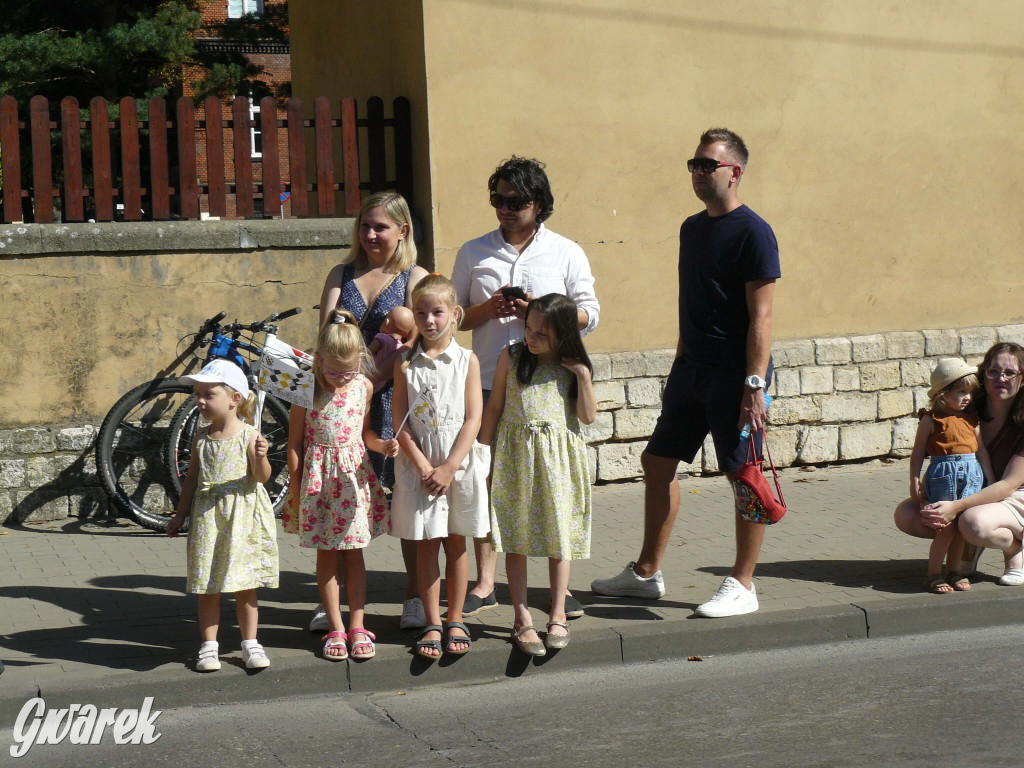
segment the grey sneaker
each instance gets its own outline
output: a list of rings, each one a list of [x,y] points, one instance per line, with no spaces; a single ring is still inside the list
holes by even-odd
[[[411,598],[403,602],[403,610],[399,625],[401,629],[408,629],[421,628],[425,627],[427,623],[424,609],[420,598]]]
[[[695,610],[695,615],[702,617],[713,618],[725,617],[745,614],[757,611],[759,606],[756,596],[756,590],[754,585],[748,590],[736,579],[730,576],[725,578],[715,595],[708,601],[698,606]]]
[[[607,596],[620,597],[635,597],[649,599],[660,599],[665,593],[665,587],[662,572],[658,571],[648,578],[641,577],[634,570],[636,563],[631,560],[619,575],[609,579],[597,579],[592,581],[591,588],[594,593]]]

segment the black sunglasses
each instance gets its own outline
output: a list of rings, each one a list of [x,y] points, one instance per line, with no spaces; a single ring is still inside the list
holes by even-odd
[[[714,172],[721,167],[740,167],[739,164],[723,163],[713,158],[694,158],[686,161],[687,170],[691,173],[699,172],[703,174],[709,174]]]
[[[500,209],[504,208],[513,212],[518,212],[530,206],[534,202],[529,198],[518,196],[512,196],[506,197],[495,192],[490,194],[490,205],[496,209]]]

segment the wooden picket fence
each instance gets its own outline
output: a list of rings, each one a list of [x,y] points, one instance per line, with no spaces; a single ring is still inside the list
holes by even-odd
[[[77,99],[68,96],[60,101],[60,123],[51,120],[49,100],[39,95],[31,100],[27,122],[20,117],[14,96],[0,97],[0,162],[2,166],[3,223],[23,221],[23,198],[29,198],[35,223],[54,222],[54,198],[61,198],[61,219],[66,222],[85,222],[87,210],[94,221],[115,221],[115,200],[123,204],[123,220],[199,220],[201,195],[210,216],[227,217],[229,196],[233,196],[235,218],[253,217],[255,200],[263,198],[263,217],[278,217],[281,212],[282,190],[290,195],[291,216],[310,217],[310,197],[315,194],[317,217],[358,213],[362,191],[397,190],[412,202],[411,104],[404,96],[393,100],[393,117],[385,118],[383,100],[375,96],[366,101],[366,117],[359,118],[355,98],[341,99],[339,118],[331,117],[331,103],[325,96],[314,99],[312,119],[305,118],[303,100],[291,97],[280,109],[272,96],[260,100],[259,127],[262,134],[262,159],[252,160],[250,106],[248,98],[235,98],[226,117],[220,98],[208,97],[199,116],[190,98],[178,98],[173,115],[168,116],[168,102],[158,98],[148,100],[148,119],[140,121],[137,101],[129,96],[120,100],[117,121],[109,120],[108,101],[98,96],[90,101],[88,119],[83,120]],[[64,171],[60,187],[53,185],[54,150]],[[83,165],[82,139],[86,131],[90,140],[89,165]],[[307,166],[307,129],[311,129],[315,149]],[[228,131],[234,161],[225,164],[225,135]],[[23,179],[22,156],[28,152],[30,184]],[[360,161],[360,138],[365,139],[365,169]],[[335,157],[341,155],[340,179],[336,174]],[[387,178],[389,153],[395,178]],[[117,169],[112,164],[112,152],[119,151]],[[254,181],[254,162],[263,167]],[[60,130],[59,142],[51,139],[51,132]],[[205,168],[201,170],[199,158],[205,155]]]

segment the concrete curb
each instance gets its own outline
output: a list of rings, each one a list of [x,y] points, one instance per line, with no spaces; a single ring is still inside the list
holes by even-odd
[[[100,679],[59,676],[44,690],[23,686],[14,690],[0,677],[0,725],[11,726],[27,700],[41,694],[50,708],[89,703],[99,707],[138,707],[146,696],[154,696],[154,708],[161,709],[259,701],[289,697],[407,690],[424,686],[474,684],[553,671],[699,657],[889,637],[955,629],[1011,625],[1024,622],[1024,601],[1017,589],[982,594],[922,595],[898,601],[880,600],[857,604],[758,613],[716,621],[692,618],[656,621],[574,630],[570,648],[538,659],[527,658],[511,645],[504,634],[487,629],[468,655],[429,663],[415,657],[407,646],[382,644],[374,661],[330,664],[313,655],[278,657],[271,668],[254,674],[245,670],[237,653],[226,655],[221,672],[204,676],[186,670],[178,663],[162,665],[150,671],[112,674]]]

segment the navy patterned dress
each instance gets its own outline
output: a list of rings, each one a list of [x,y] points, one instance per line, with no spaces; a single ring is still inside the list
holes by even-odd
[[[361,325],[361,331],[367,347],[380,331],[380,327],[389,312],[396,307],[405,305],[408,285],[413,266],[399,274],[396,279],[387,286],[374,303],[369,316],[363,320],[368,308],[354,281],[355,273],[354,265],[349,264],[344,267],[341,282],[341,292],[338,307],[351,311]],[[384,441],[394,437],[392,414],[393,385],[389,382],[386,386],[374,395],[371,403],[370,425]],[[390,490],[394,485],[394,461],[376,452],[368,451],[373,468],[384,487]]]

